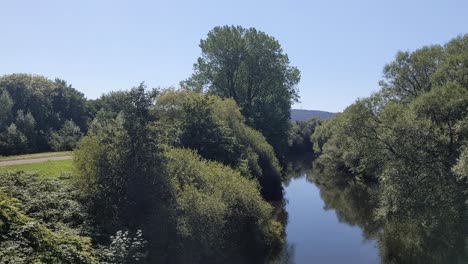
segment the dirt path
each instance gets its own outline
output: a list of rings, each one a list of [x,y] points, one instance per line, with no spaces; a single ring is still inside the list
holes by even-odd
[[[61,156],[57,157],[46,157],[42,158],[26,159],[18,160],[4,161],[0,161],[0,167],[4,166],[15,165],[24,164],[35,163],[53,160],[54,161],[61,160],[65,160],[72,159],[72,156]]]

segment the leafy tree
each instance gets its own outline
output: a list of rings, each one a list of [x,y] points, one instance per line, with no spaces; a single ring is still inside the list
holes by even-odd
[[[80,178],[80,182],[83,188],[92,195],[95,213],[98,217],[98,221],[106,231],[112,234],[124,227],[135,231],[142,228],[152,216],[157,207],[160,188],[163,188],[160,150],[156,138],[151,137],[148,126],[153,118],[150,114],[150,109],[153,103],[152,94],[145,91],[145,86],[141,85],[125,93],[126,101],[122,107],[123,111],[116,119],[106,120],[95,120],[88,134],[79,145],[75,154],[75,161]]]
[[[9,122],[11,117],[11,111],[13,107],[14,103],[11,97],[8,92],[9,91],[3,91],[0,95],[0,131],[4,129]]]
[[[67,120],[59,131],[53,131],[50,136],[49,143],[52,149],[56,151],[73,150],[83,135],[79,127],[71,120]]]
[[[75,151],[75,161],[80,189],[91,197],[90,213],[103,234],[110,235],[122,230],[133,232],[142,231],[144,240],[148,242],[148,262],[214,262],[218,261],[235,263],[241,260],[263,260],[274,250],[278,250],[281,244],[281,225],[270,219],[271,206],[261,198],[257,181],[241,176],[240,172],[219,163],[205,160],[190,150],[167,150],[169,143],[180,142],[189,145],[188,137],[201,144],[190,146],[207,155],[212,153],[200,151],[211,138],[204,138],[201,132],[209,133],[213,129],[219,146],[206,144],[212,152],[222,150],[225,143],[217,137],[218,129],[225,129],[234,135],[234,120],[220,119],[225,113],[233,119],[242,117],[235,103],[227,100],[229,107],[216,114],[214,110],[223,100],[210,96],[192,93],[175,95],[169,92],[167,97],[145,91],[144,85],[123,93],[124,99],[119,106],[120,112],[115,119],[95,119],[88,133]],[[119,250],[126,245],[117,241],[109,250],[115,253],[110,259],[127,260],[132,253]],[[181,127],[180,141],[165,141],[166,129],[170,124]],[[195,122],[188,119],[188,113],[195,113]],[[225,146],[240,147],[231,142]],[[192,136],[183,136],[194,131],[198,131]],[[237,111],[230,115],[228,109]],[[169,98],[177,99],[177,105]],[[246,126],[237,122],[236,126]]]
[[[86,131],[88,124],[87,108],[86,99],[83,94],[75,89],[65,81],[60,79],[55,79],[54,84],[55,88],[50,92],[51,102],[54,115],[55,116],[54,129],[58,130],[68,120],[73,120],[78,127],[79,127],[81,131]]]
[[[202,159],[191,150],[172,149],[167,153],[168,161],[168,167],[167,171],[170,180],[171,192],[174,196],[176,221],[176,239],[169,243],[179,243],[183,251],[170,257],[178,259],[174,262],[217,263],[256,263],[264,261],[267,256],[280,249],[282,244],[281,233],[281,225],[271,218],[271,206],[261,198],[256,183],[243,177],[237,172],[216,162],[210,162]]]
[[[115,264],[138,263],[144,263],[147,256],[147,252],[144,252],[147,242],[143,239],[143,235],[141,230],[137,230],[136,235],[132,235],[127,231],[123,232],[119,230],[114,236],[111,236],[111,242],[109,246],[103,249],[101,254],[103,258],[101,263],[106,264]]]
[[[237,139],[228,125],[217,119],[214,114],[213,103],[214,97],[198,96],[187,97],[188,100],[182,104],[182,109],[181,128],[180,143],[182,146],[197,150],[200,155],[211,160],[217,160],[225,164],[235,166],[238,164],[241,158],[241,146]]]
[[[424,47],[413,52],[398,52],[395,61],[385,66],[381,91],[367,98],[361,99],[316,130],[312,139],[317,141],[321,154],[314,164],[318,171],[326,174],[335,171],[330,178],[348,182],[361,182],[373,189],[377,188],[376,194],[378,203],[373,210],[372,217],[383,225],[377,235],[382,263],[462,263],[466,257],[466,169],[466,141],[468,137],[468,90],[466,84],[467,35],[455,38],[445,45]]]
[[[444,54],[442,46],[437,45],[425,47],[412,52],[398,52],[394,61],[384,67],[384,77],[386,78],[379,83],[385,91],[393,98],[398,100],[405,101],[413,99],[424,91],[429,91],[432,87],[431,75],[437,71],[437,67]]]
[[[15,123],[19,131],[21,131],[26,137],[27,138],[29,147],[28,147],[30,151],[37,151],[37,147],[36,142],[37,138],[36,123],[34,118],[31,113],[28,113],[24,114],[23,110],[18,110]]]
[[[468,179],[468,149],[465,145],[464,149],[458,159],[456,164],[453,169],[453,170],[459,177],[460,178],[465,180]]]
[[[445,55],[440,63],[439,63],[437,71],[432,77],[434,82],[440,85],[448,82],[452,82],[456,83],[462,87],[468,88],[468,71],[466,66],[468,63],[468,34],[464,34],[455,38],[450,41],[443,47]]]
[[[58,185],[49,183],[43,185],[30,175],[18,174],[7,174],[0,177],[3,187],[0,191],[0,258],[2,262],[11,263],[98,263],[97,259],[89,238],[76,235],[57,227],[60,225],[53,220],[63,220],[66,213],[72,211],[68,200],[59,199],[53,195],[59,193],[63,196],[69,197],[70,192],[60,193],[57,189]],[[42,190],[44,192],[38,192],[40,187],[49,187]],[[68,220],[77,221],[72,216]],[[39,197],[33,197],[39,193]],[[46,201],[46,205],[40,203]],[[37,217],[33,219],[30,215]]]
[[[322,121],[319,119],[312,119],[304,122],[302,121],[297,121],[290,127],[288,142],[289,150],[293,152],[303,153],[304,152],[312,152],[314,149],[313,144],[311,140],[311,136],[314,132],[316,127],[320,126]]]
[[[159,121],[155,127],[159,135],[163,135],[167,144],[178,147],[192,148],[205,158],[223,163],[241,171],[243,175],[249,177],[253,176],[259,181],[262,187],[262,193],[267,200],[278,200],[282,199],[281,176],[281,169],[272,147],[266,141],[265,137],[259,132],[246,125],[245,120],[235,102],[231,99],[222,99],[216,96],[185,91],[163,90],[157,100],[155,113]]]
[[[36,121],[36,124],[39,130],[47,131],[50,124],[50,119],[51,114],[48,93],[54,89],[54,83],[46,78],[41,76],[24,74],[3,75],[0,79],[0,87],[8,92],[14,102],[13,107],[11,111],[16,114],[18,110],[23,110],[23,112],[30,112],[34,117]]]
[[[22,153],[26,151],[28,146],[28,142],[26,136],[22,132],[18,130],[16,124],[11,124],[4,133],[0,134],[0,153],[5,154],[18,154]]]
[[[288,131],[291,105],[298,97],[296,86],[300,79],[300,73],[298,69],[289,65],[288,55],[284,54],[278,41],[272,37],[254,28],[245,29],[239,26],[214,27],[209,33],[205,40],[201,40],[200,45],[203,54],[194,65],[194,75],[181,84],[197,91],[206,91],[224,98],[226,97],[233,98],[240,107],[243,114],[247,119],[247,124],[261,131],[279,154],[283,155],[287,145],[287,135]]]
[[[0,116],[0,133],[6,134],[7,125],[13,123],[17,126],[18,130],[27,138],[28,147],[0,153],[2,155],[10,155],[14,153],[37,152],[50,150],[49,139],[50,134],[62,128],[67,120],[73,120],[80,128],[84,133],[87,129],[88,118],[88,111],[85,96],[73,88],[64,81],[59,79],[52,81],[42,76],[23,74],[12,74],[0,77],[0,101],[2,110]]]

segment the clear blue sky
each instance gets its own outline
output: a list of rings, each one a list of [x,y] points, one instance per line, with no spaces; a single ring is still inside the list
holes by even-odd
[[[0,75],[20,72],[37,74],[65,79],[89,98],[96,98],[105,92],[131,88],[143,80],[151,87],[176,85],[191,74],[193,64],[200,53],[199,42],[216,25],[238,25],[257,28],[278,39],[289,56],[291,63],[301,69],[302,77],[300,85],[301,102],[295,108],[341,111],[358,97],[366,96],[378,89],[378,81],[381,77],[384,64],[390,62],[398,50],[412,50],[427,44],[441,44],[460,34],[468,33],[468,1],[464,0],[411,0],[381,1],[377,0],[357,1],[336,0],[310,1],[263,0],[209,1],[138,1],[96,0],[65,1],[40,0],[2,0],[0,4]]]

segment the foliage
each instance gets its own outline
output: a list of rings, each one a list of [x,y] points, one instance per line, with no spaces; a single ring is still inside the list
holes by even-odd
[[[143,238],[142,230],[137,230],[135,235],[133,236],[127,231],[123,232],[119,230],[116,232],[115,236],[111,236],[111,242],[109,246],[102,249],[102,256],[101,263],[108,264],[120,264],[131,263],[144,262],[147,255],[146,253],[142,253],[146,246],[146,242]]]
[[[238,260],[261,260],[281,246],[281,225],[271,219],[271,207],[262,198],[256,181],[246,177],[251,172],[242,168],[244,156],[255,152],[255,161],[260,173],[272,171],[280,174],[279,166],[272,149],[261,134],[247,127],[243,122],[243,117],[234,102],[207,95],[188,92],[164,91],[160,94],[145,91],[145,87],[141,85],[123,93],[125,99],[116,111],[120,111],[115,118],[108,118],[105,110],[94,120],[88,133],[81,141],[74,153],[78,188],[90,197],[89,213],[104,238],[121,230],[132,232],[142,230],[148,254],[144,262],[197,262],[222,260],[234,263]],[[131,246],[117,238],[108,249],[102,251],[109,261],[126,262],[130,256],[134,262],[132,250],[126,252]],[[225,164],[205,160],[190,150],[167,150],[174,146],[192,148],[202,155]],[[100,238],[100,243],[107,244],[108,240]]]
[[[194,94],[193,96],[188,96],[186,101],[182,105],[181,129],[180,142],[181,146],[197,150],[200,155],[211,160],[217,160],[225,164],[235,166],[239,164],[241,157],[241,147],[231,128],[225,122],[214,115],[214,105],[215,97],[207,96],[199,96]]]
[[[53,131],[50,136],[49,143],[51,147],[54,151],[61,151],[70,150],[74,149],[79,141],[83,135],[79,127],[72,121],[68,119],[59,131]]]
[[[9,91],[3,91],[0,95],[0,129],[4,129],[6,124],[8,124],[8,122],[11,118],[11,110],[13,107],[14,103],[11,97],[8,92]]]
[[[0,77],[0,148],[0,155],[10,155],[50,150],[51,146],[48,142],[51,133],[60,129],[68,120],[72,120],[79,127],[81,131],[86,131],[88,122],[88,111],[84,95],[73,88],[64,81],[59,79],[53,81],[41,76],[22,74],[12,74]]]
[[[4,132],[0,134],[0,149],[1,153],[14,154],[18,154],[26,151],[28,147],[28,141],[26,137],[22,132],[18,130],[17,126],[14,124],[10,124]]]
[[[89,238],[83,237],[73,232],[70,228],[79,226],[84,220],[80,206],[75,199],[76,193],[70,189],[54,180],[43,183],[35,175],[20,173],[13,174],[2,174],[0,178],[1,184],[4,188],[0,192],[0,260],[7,263],[98,263],[90,242]]]
[[[254,28],[245,29],[239,26],[223,26],[212,29],[205,40],[201,40],[200,45],[203,54],[194,65],[194,73],[188,80],[184,81],[182,85],[196,91],[206,91],[224,98],[233,98],[240,107],[243,114],[247,119],[247,124],[263,133],[269,142],[275,149],[278,154],[283,155],[287,145],[287,136],[289,125],[291,103],[298,99],[297,85],[300,79],[300,72],[296,67],[290,66],[288,56],[284,54],[278,41],[272,37]]]
[[[468,179],[468,148],[466,147],[465,147],[456,164],[453,169],[456,174],[462,179]]]
[[[313,143],[311,140],[311,136],[314,132],[316,127],[320,126],[322,122],[320,119],[311,119],[306,121],[297,121],[294,123],[292,125],[289,132],[288,141],[289,151],[299,153],[308,152],[312,152],[314,148]]]
[[[171,192],[174,196],[176,220],[176,230],[178,238],[172,243],[180,243],[179,247],[184,248],[184,252],[179,255],[179,262],[214,263],[226,263],[253,262],[260,261],[272,251],[280,249],[282,242],[280,224],[270,218],[272,208],[260,196],[255,182],[243,177],[237,172],[216,162],[205,161],[193,152],[188,150],[173,149],[168,152],[168,173],[171,184]]]
[[[194,149],[204,158],[220,162],[233,168],[241,171],[243,175],[255,177],[260,183],[264,197],[270,200],[278,200],[282,198],[281,181],[281,169],[272,147],[267,142],[262,134],[247,126],[238,106],[232,99],[222,99],[216,96],[186,91],[163,90],[157,100],[155,114],[159,120],[155,128],[158,134],[168,135],[167,131],[171,131],[171,136],[164,136],[167,145]]]
[[[153,117],[149,112],[153,101],[151,93],[145,92],[145,86],[141,85],[125,93],[126,102],[121,113],[116,119],[95,120],[92,125],[87,136],[82,141],[75,152],[75,163],[81,188],[91,195],[94,213],[97,222],[106,233],[112,234],[124,227],[133,230],[142,229],[142,225],[150,220],[155,210],[154,206],[157,202],[160,188],[164,188],[161,177],[163,173],[161,162],[160,151],[156,138],[150,137],[149,125]]]
[[[77,234],[84,232],[85,226],[88,217],[85,212],[84,206],[82,202],[84,198],[79,191],[71,185],[70,181],[72,177],[66,174],[52,178],[44,178],[35,173],[23,172],[16,172],[2,173],[0,180],[0,185],[4,187],[4,192],[19,201],[17,206],[23,214],[34,219],[54,231],[60,230],[70,232]]]
[[[466,154],[465,145],[468,138],[468,87],[466,82],[468,35],[463,35],[452,40],[444,46],[434,46],[424,47],[413,52],[399,52],[393,62],[385,66],[384,71],[385,80],[381,81],[382,90],[369,97],[359,100],[316,130],[312,138],[318,144],[316,149],[322,153],[313,166],[319,172],[327,175],[334,171],[333,178],[348,182],[361,182],[371,185],[378,183],[378,203],[371,216],[382,224],[382,231],[378,235],[381,256],[384,263],[457,263],[466,256],[463,249],[465,244],[467,185],[465,174]]]

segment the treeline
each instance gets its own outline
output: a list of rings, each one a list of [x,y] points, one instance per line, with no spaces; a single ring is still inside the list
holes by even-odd
[[[314,154],[314,143],[311,137],[314,132],[316,128],[322,125],[323,120],[318,118],[314,118],[304,121],[297,121],[293,122],[289,130],[288,137],[288,150],[289,154],[296,155],[302,155],[305,153]]]
[[[91,118],[84,95],[73,88],[64,81],[59,79],[52,81],[42,76],[23,74],[13,74],[0,77],[0,156],[54,150],[71,150],[86,131],[88,123]]]
[[[315,152],[321,154],[313,164],[317,175],[322,175],[320,181],[346,183],[346,189],[359,190],[345,193],[368,198],[371,209],[364,215],[370,215],[372,220],[357,219],[367,231],[378,238],[382,263],[456,263],[466,261],[465,253],[467,228],[466,193],[467,189],[468,113],[468,34],[456,38],[443,45],[426,46],[412,52],[399,52],[394,61],[384,67],[384,79],[380,83],[382,89],[369,97],[358,100],[344,111],[317,128],[312,136]],[[361,190],[363,182],[368,190]],[[380,228],[374,228],[377,221]],[[364,205],[361,210],[367,210]]]
[[[0,175],[0,208],[0,259],[7,262],[26,263],[262,263],[279,253],[283,244],[284,226],[273,217],[273,208],[269,202],[282,199],[281,175],[282,171],[278,157],[283,157],[287,147],[290,105],[297,98],[295,86],[299,79],[299,71],[290,65],[276,40],[262,32],[238,27],[216,27],[201,44],[203,56],[195,68],[195,74],[178,89],[147,89],[144,84],[127,91],[110,92],[95,100],[87,100],[62,80],[51,81],[39,76],[13,75],[1,77],[10,85],[2,84],[2,98],[10,104],[5,119],[9,127],[17,127],[17,137],[25,136],[26,148],[6,154],[55,149],[54,139],[59,137],[61,142],[69,142],[70,134],[84,136],[66,147],[72,148],[76,144],[73,175],[54,180],[42,179],[22,173]],[[34,129],[29,133],[16,124],[20,109],[34,121]],[[237,41],[238,48],[230,52],[221,52],[232,48],[224,42],[225,38]],[[34,148],[38,139],[28,135],[40,136],[44,143],[41,148]],[[257,59],[263,61],[262,66],[251,64]],[[23,89],[28,96],[14,94]],[[211,74],[202,73],[208,67]]]
[[[91,124],[88,133],[79,144],[75,152],[75,175],[66,182],[55,180],[39,180],[34,176],[20,173],[1,175],[1,186],[5,186],[1,219],[0,234],[6,239],[1,242],[0,257],[4,260],[19,262],[76,263],[106,262],[113,263],[155,263],[202,263],[258,263],[279,252],[282,246],[283,226],[272,218],[272,206],[260,195],[272,200],[281,198],[281,169],[272,148],[261,134],[245,124],[245,120],[234,100],[187,91],[147,91],[142,85],[129,91],[111,93],[100,98],[101,109]],[[31,234],[19,233],[32,220],[38,221]],[[129,241],[121,241],[126,235]]]
[[[194,65],[194,74],[180,83],[183,89],[211,94],[224,98],[232,98],[239,107],[247,125],[261,132],[273,147],[277,156],[283,161],[287,149],[291,104],[299,99],[297,85],[300,79],[300,71],[295,67],[290,65],[288,57],[283,51],[278,41],[265,33],[254,28],[243,28],[239,26],[224,26],[215,28],[209,32],[207,38],[200,41],[201,56]],[[113,98],[113,103],[105,96],[96,100],[87,100],[82,93],[75,89],[64,80],[57,79],[53,81],[41,76],[22,74],[13,74],[0,77],[0,155],[10,155],[23,153],[70,149],[74,147],[79,136],[87,131],[88,126],[104,105],[114,104],[114,108],[118,107],[119,98]]]
[[[105,104],[92,125],[88,134],[74,152],[80,185],[90,194],[90,208],[100,231],[110,235],[119,230],[142,231],[148,243],[148,261],[153,262],[232,262],[260,260],[281,245],[281,225],[270,218],[272,208],[260,195],[258,181],[269,191],[268,183],[280,183],[280,169],[272,148],[266,142],[262,135],[244,124],[244,119],[234,101],[203,94],[181,91],[145,92],[144,86],[125,92],[112,93],[104,101],[110,102],[123,97],[119,109],[112,109],[112,104]]]

